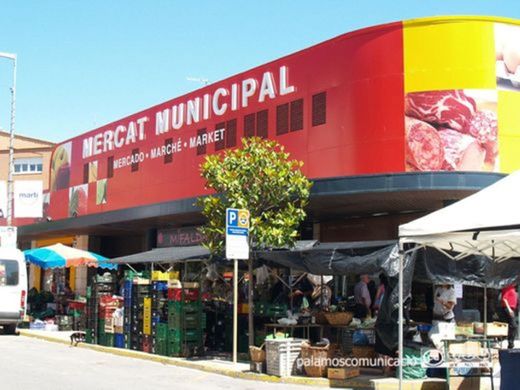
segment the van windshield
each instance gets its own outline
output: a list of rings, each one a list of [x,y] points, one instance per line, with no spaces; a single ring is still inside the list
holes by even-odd
[[[14,260],[0,260],[0,287],[5,286],[14,286],[18,285],[19,279],[19,269],[18,262]]]

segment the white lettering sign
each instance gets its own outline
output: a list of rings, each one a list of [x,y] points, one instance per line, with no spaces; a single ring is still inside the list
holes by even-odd
[[[209,120],[213,116],[221,116],[226,114],[228,110],[236,111],[242,108],[247,108],[252,100],[261,103],[274,98],[296,92],[295,86],[290,84],[288,67],[280,65],[278,72],[266,71],[258,78],[249,77],[239,82],[235,82],[227,87],[219,87],[212,93],[205,93],[201,96],[188,99],[184,102],[176,103],[170,107],[162,108],[155,113],[155,135],[161,135],[174,130],[179,130],[185,125],[197,124],[202,120]],[[135,120],[131,120],[126,123],[119,123],[115,128],[107,129],[83,139],[82,150],[82,155],[84,159],[96,156],[102,153],[109,152],[145,140],[146,125],[149,121],[148,117],[144,116]]]

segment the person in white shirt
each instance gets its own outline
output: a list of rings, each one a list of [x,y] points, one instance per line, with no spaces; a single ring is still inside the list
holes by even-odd
[[[455,291],[453,286],[448,284],[444,284],[437,287],[434,294],[433,321],[434,320],[446,322],[454,322],[455,318],[454,314],[453,309],[456,303],[456,296]]]

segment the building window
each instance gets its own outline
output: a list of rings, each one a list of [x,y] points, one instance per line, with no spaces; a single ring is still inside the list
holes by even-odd
[[[36,157],[32,158],[14,158],[14,174],[38,174],[42,173],[43,169],[43,161],[42,157]]]
[[[201,155],[206,154],[206,138],[207,130],[206,128],[202,128],[197,130],[197,137],[198,141],[200,139],[205,142],[197,146],[197,155]]]
[[[89,163],[85,163],[83,169],[83,184],[85,184],[89,182]]]
[[[166,148],[167,151],[170,146],[172,153],[166,153],[163,158],[164,164],[172,163],[173,161],[173,138],[170,138],[166,139],[164,144]]]
[[[253,113],[244,116],[244,137],[251,137],[255,136],[256,129],[255,124],[255,119],[256,115],[257,114]]]
[[[291,132],[301,130],[303,129],[303,99],[297,99],[299,100],[292,101],[290,105],[290,128]]]
[[[256,135],[259,137],[263,138],[267,138],[268,136],[268,110],[263,110],[256,113]]]
[[[135,162],[131,164],[131,172],[135,172],[139,170],[139,163],[140,162],[136,161]],[[139,148],[137,148],[132,150],[132,156],[138,156],[140,152]]]
[[[312,126],[316,126],[321,125],[326,123],[326,92],[322,92],[312,96]]]
[[[249,114],[244,116],[244,137],[251,137],[255,136],[264,138],[268,138],[268,110],[263,110],[256,113]]]
[[[114,175],[114,156],[109,156],[107,159],[107,178],[112,178]]]
[[[217,141],[215,141],[215,151],[219,151],[225,148],[226,146],[226,141],[225,137],[227,129],[226,128],[226,124],[227,123],[223,122],[215,125],[215,131],[220,130],[224,130],[224,137],[219,138],[219,140]]]
[[[276,135],[280,135],[288,133],[289,129],[289,103],[284,103],[286,104],[279,105],[277,106],[276,131]]]
[[[237,119],[233,119],[226,122],[226,147],[228,148],[235,147],[236,145],[237,125]]]

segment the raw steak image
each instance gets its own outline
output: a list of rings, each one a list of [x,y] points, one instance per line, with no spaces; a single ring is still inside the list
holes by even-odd
[[[440,126],[449,128],[460,131],[466,128],[476,111],[476,104],[473,98],[469,97],[461,90],[449,90],[445,91],[434,91],[414,93],[407,93],[405,101],[405,114],[423,121]]]
[[[405,117],[406,145],[406,164],[415,168],[415,170],[424,171],[432,171],[442,169],[444,157],[443,143],[436,129],[427,123],[410,117]]]
[[[484,149],[474,137],[451,129],[441,129],[438,133],[444,146],[444,154],[445,160],[443,169],[452,171],[454,170],[467,171],[482,170],[486,153]]]

